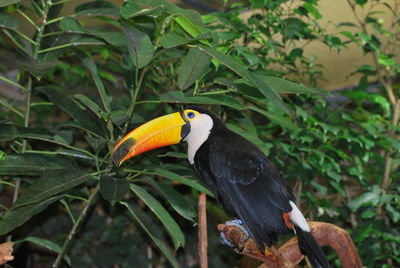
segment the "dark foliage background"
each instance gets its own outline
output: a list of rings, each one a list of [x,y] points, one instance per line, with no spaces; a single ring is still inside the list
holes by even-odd
[[[337,26],[337,34],[327,34],[318,22],[321,17],[317,1],[249,0],[226,6],[226,11],[202,16],[195,11],[182,9],[164,0],[129,0],[118,5],[104,0],[76,5],[73,1],[3,0],[0,4],[0,56],[3,60],[0,64],[2,85],[10,87],[1,98],[0,146],[1,204],[0,236],[15,241],[15,260],[10,266],[17,267],[197,267],[196,203],[199,189],[213,195],[196,180],[187,162],[184,144],[150,152],[130,160],[120,170],[112,166],[109,153],[117,140],[137,125],[160,115],[178,110],[189,104],[203,105],[220,115],[231,129],[255,143],[272,159],[295,190],[300,206],[308,218],[333,223],[349,231],[366,267],[400,267],[399,154],[399,82],[400,65],[395,56],[399,41],[399,2],[390,5],[383,1],[347,1],[357,17],[358,24],[343,22]],[[351,44],[373,57],[375,64],[361,66],[348,75],[361,74],[359,84],[354,88],[331,93],[315,88],[324,68],[303,52],[309,42],[320,42],[339,53]],[[255,267],[255,263],[242,258],[220,243],[215,225],[229,219],[213,199],[208,198],[210,267]],[[384,26],[375,7],[384,8],[394,21],[388,27]],[[6,75],[12,67],[18,69],[15,81]],[[336,266],[340,265],[334,253],[329,251],[328,257]],[[364,10],[364,16],[357,15],[356,9]],[[240,15],[250,10],[248,17]]]

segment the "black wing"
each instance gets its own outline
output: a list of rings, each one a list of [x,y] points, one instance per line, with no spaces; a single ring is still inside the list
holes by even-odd
[[[199,149],[195,156],[195,168],[200,177],[214,190],[220,203],[228,213],[241,219],[258,245],[263,248],[265,244],[269,246],[276,243],[277,234],[282,233],[287,231],[286,226],[282,217],[283,212],[288,212],[292,210],[288,200],[294,200],[294,197],[290,189],[287,185],[280,177],[275,167],[257,147],[240,136],[226,129],[225,133],[216,135],[211,134],[207,140]]]

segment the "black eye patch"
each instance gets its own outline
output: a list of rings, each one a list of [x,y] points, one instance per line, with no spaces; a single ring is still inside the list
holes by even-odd
[[[113,161],[116,166],[119,166],[120,161],[127,155],[132,147],[136,142],[134,138],[130,138],[126,140],[113,152],[112,159]]]

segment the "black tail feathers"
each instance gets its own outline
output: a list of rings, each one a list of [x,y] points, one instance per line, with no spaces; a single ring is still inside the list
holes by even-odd
[[[303,230],[299,227],[295,225],[294,226],[295,230],[299,240],[299,246],[303,254],[307,256],[313,267],[314,268],[329,268],[331,267],[322,250],[320,246],[319,246],[311,232],[308,232]]]

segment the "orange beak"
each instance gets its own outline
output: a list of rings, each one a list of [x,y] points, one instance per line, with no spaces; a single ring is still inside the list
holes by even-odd
[[[156,118],[138,127],[125,136],[117,143],[113,149],[112,157],[115,165],[119,166],[128,159],[134,156],[153,149],[179,143],[190,131],[190,123],[178,112]]]

